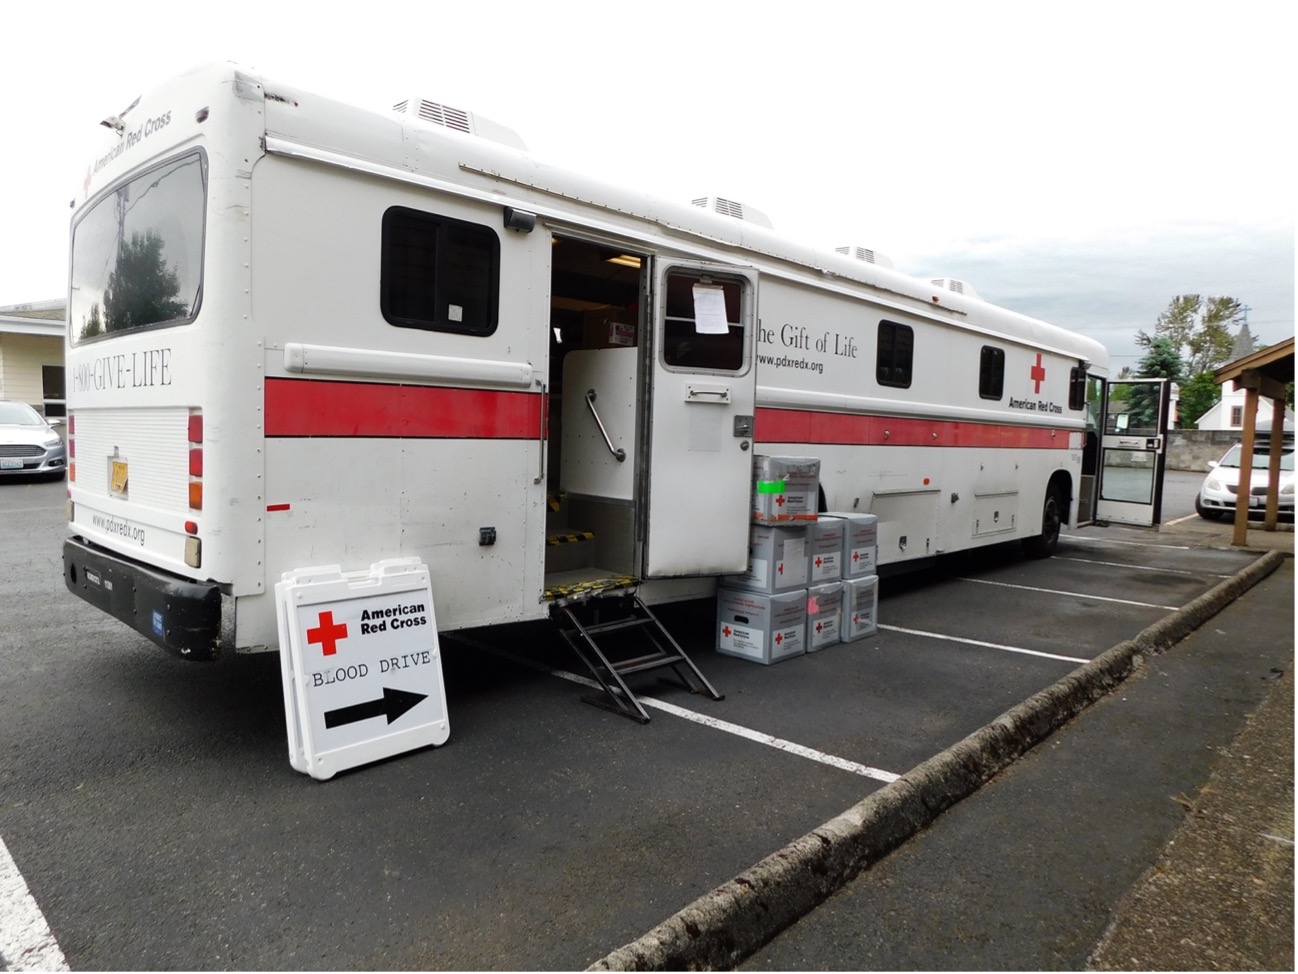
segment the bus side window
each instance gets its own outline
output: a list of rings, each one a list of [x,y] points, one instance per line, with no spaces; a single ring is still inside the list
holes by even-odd
[[[491,228],[402,207],[392,207],[384,213],[382,227],[380,306],[385,319],[395,326],[484,336],[492,334],[497,326],[500,258],[499,239]]]
[[[913,329],[908,326],[884,320],[879,322],[877,342],[876,379],[880,385],[909,389],[912,379],[914,343]]]
[[[1004,349],[984,345],[981,350],[979,374],[979,394],[982,399],[1000,400],[1003,396],[1005,361]]]

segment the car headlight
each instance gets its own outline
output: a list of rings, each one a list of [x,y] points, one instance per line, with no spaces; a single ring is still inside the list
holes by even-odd
[[[1221,482],[1214,478],[1208,478],[1206,482],[1206,487],[1211,490],[1215,491],[1219,491],[1223,490]]]
[[[47,447],[57,446],[61,444],[61,437],[56,433],[52,433],[46,437],[43,444]]]
[[[1293,482],[1289,482],[1283,486],[1280,491],[1281,494],[1292,495],[1295,491],[1295,486]]]

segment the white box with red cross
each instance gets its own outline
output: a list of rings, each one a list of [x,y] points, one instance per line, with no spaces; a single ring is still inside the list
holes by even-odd
[[[717,611],[717,652],[768,664],[804,654],[806,650],[806,589],[771,595],[723,588],[718,590]]]

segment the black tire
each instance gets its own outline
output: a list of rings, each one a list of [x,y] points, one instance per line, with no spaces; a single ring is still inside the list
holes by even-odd
[[[1202,518],[1213,521],[1218,521],[1222,519],[1224,512],[1219,509],[1204,508],[1201,504],[1199,496],[1195,498],[1195,509],[1197,514]]]
[[[1043,558],[1051,556],[1057,547],[1064,517],[1065,503],[1058,488],[1052,484],[1047,490],[1042,509],[1041,534],[1023,540],[1023,546],[1027,554],[1033,558]]]

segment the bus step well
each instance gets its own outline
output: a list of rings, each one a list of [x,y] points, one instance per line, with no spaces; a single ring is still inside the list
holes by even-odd
[[[631,594],[610,598],[595,598],[582,603],[559,604],[552,608],[552,614],[562,634],[603,690],[603,694],[585,695],[582,700],[644,724],[649,722],[650,717],[623,677],[668,667],[689,692],[706,694],[715,700],[724,700],[657,618],[637,595]]]

